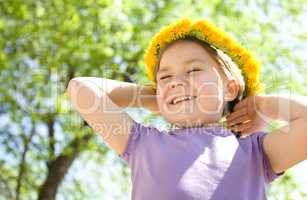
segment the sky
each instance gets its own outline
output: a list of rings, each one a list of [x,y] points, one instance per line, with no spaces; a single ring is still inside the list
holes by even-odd
[[[115,199],[126,200],[130,199],[131,183],[129,180],[123,178],[119,171],[121,171],[124,166],[121,160],[112,149],[107,155],[105,161],[97,162],[95,158],[101,156],[97,153],[83,153],[75,162],[65,178],[60,190],[60,194],[57,199],[61,200],[74,199],[70,194],[75,193],[77,196],[77,192],[70,187],[73,182],[77,180],[81,182],[80,186],[87,194],[86,199],[92,200],[97,199]],[[307,61],[306,57],[307,47],[307,43],[301,43],[293,39],[293,35],[304,34],[307,38],[307,13],[304,13],[297,17],[298,23],[293,23],[291,19],[285,18],[282,21],[279,27],[280,45],[290,47],[295,54]],[[287,171],[289,173],[293,176],[295,181],[303,188],[307,185],[307,160],[296,165]],[[127,109],[127,112],[137,121],[142,122],[145,116],[150,115],[148,111],[140,109]],[[283,69],[289,70],[289,78],[302,78],[296,73],[295,66],[291,65],[291,63],[283,63],[282,58],[279,64],[287,66]],[[4,146],[0,145],[0,157],[8,161],[6,162],[16,163],[16,159],[4,153]],[[273,15],[281,11],[277,8],[270,10],[270,16],[261,15],[261,21],[271,20]],[[2,114],[0,117],[0,127],[9,123],[8,116]],[[127,186],[129,191],[122,196],[118,196],[118,194],[122,193],[121,189],[123,185]],[[165,124],[161,118],[157,118],[156,120],[150,123],[157,124]],[[27,60],[32,67],[37,67],[36,63]],[[64,134],[61,129],[57,129],[59,136]],[[101,138],[100,141],[104,149],[106,145]],[[40,132],[44,132],[43,127],[40,127]]]

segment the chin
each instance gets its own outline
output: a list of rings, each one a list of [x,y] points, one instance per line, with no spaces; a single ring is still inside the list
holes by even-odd
[[[165,118],[171,123],[177,126],[178,127],[182,128],[193,127],[201,126],[206,120],[205,118],[201,119],[198,118],[200,117],[195,116],[191,116],[191,114],[183,114],[179,115],[171,117],[170,116],[166,117]]]

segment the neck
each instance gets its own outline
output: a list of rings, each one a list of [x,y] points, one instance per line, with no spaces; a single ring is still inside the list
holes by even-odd
[[[197,127],[203,128],[208,127],[214,127],[221,126],[225,128],[227,127],[226,120],[226,118],[224,117],[218,120],[219,121],[209,122],[204,122],[202,125],[198,126],[194,126]],[[182,129],[182,128],[175,126],[177,125],[172,125],[172,129]],[[189,127],[192,128],[194,127]]]

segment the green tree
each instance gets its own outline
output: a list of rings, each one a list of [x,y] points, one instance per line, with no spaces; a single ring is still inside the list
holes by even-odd
[[[0,0],[0,115],[2,123],[0,123],[0,199],[55,199],[57,194],[76,199],[93,198],[81,180],[72,181],[72,186],[61,182],[68,183],[68,173],[74,163],[84,155],[83,163],[93,160],[98,164],[103,165],[110,150],[105,144],[70,107],[66,92],[67,83],[71,78],[79,76],[97,76],[130,82],[147,83],[145,68],[142,56],[150,38],[164,25],[185,14],[193,18],[206,17],[231,34],[245,46],[252,50],[263,61],[262,79],[267,87],[266,93],[294,91],[307,96],[306,58],[302,54],[306,51],[307,31],[303,18],[307,10],[306,0],[299,0],[278,2],[261,0],[249,1],[224,0],[198,1],[191,0],[155,1],[151,0],[139,1],[127,0],[123,1],[97,0],[70,1],[60,0],[49,1],[43,0],[14,0],[8,1]],[[291,199],[291,191],[282,186],[290,184],[299,191],[290,173],[276,183],[276,189],[271,194],[283,193]],[[129,170],[121,163],[120,173],[129,181]],[[122,195],[129,199],[129,188],[118,184],[118,188],[122,188]],[[145,112],[146,122],[156,123],[155,116]],[[302,193],[302,197],[307,195]]]

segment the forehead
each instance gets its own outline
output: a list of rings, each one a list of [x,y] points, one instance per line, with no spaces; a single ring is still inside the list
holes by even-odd
[[[184,61],[183,64],[187,65],[191,63],[198,62],[205,62],[201,59],[196,57],[192,58],[189,59]],[[161,67],[160,67],[157,73],[162,72],[168,71],[170,70],[170,66],[163,66]]]
[[[159,66],[157,73],[170,70],[173,66],[183,65],[187,65],[194,62],[200,62],[208,64],[213,64],[214,60],[210,54],[204,47],[197,43],[193,41],[176,41],[168,47],[167,48],[162,54],[160,61]]]

